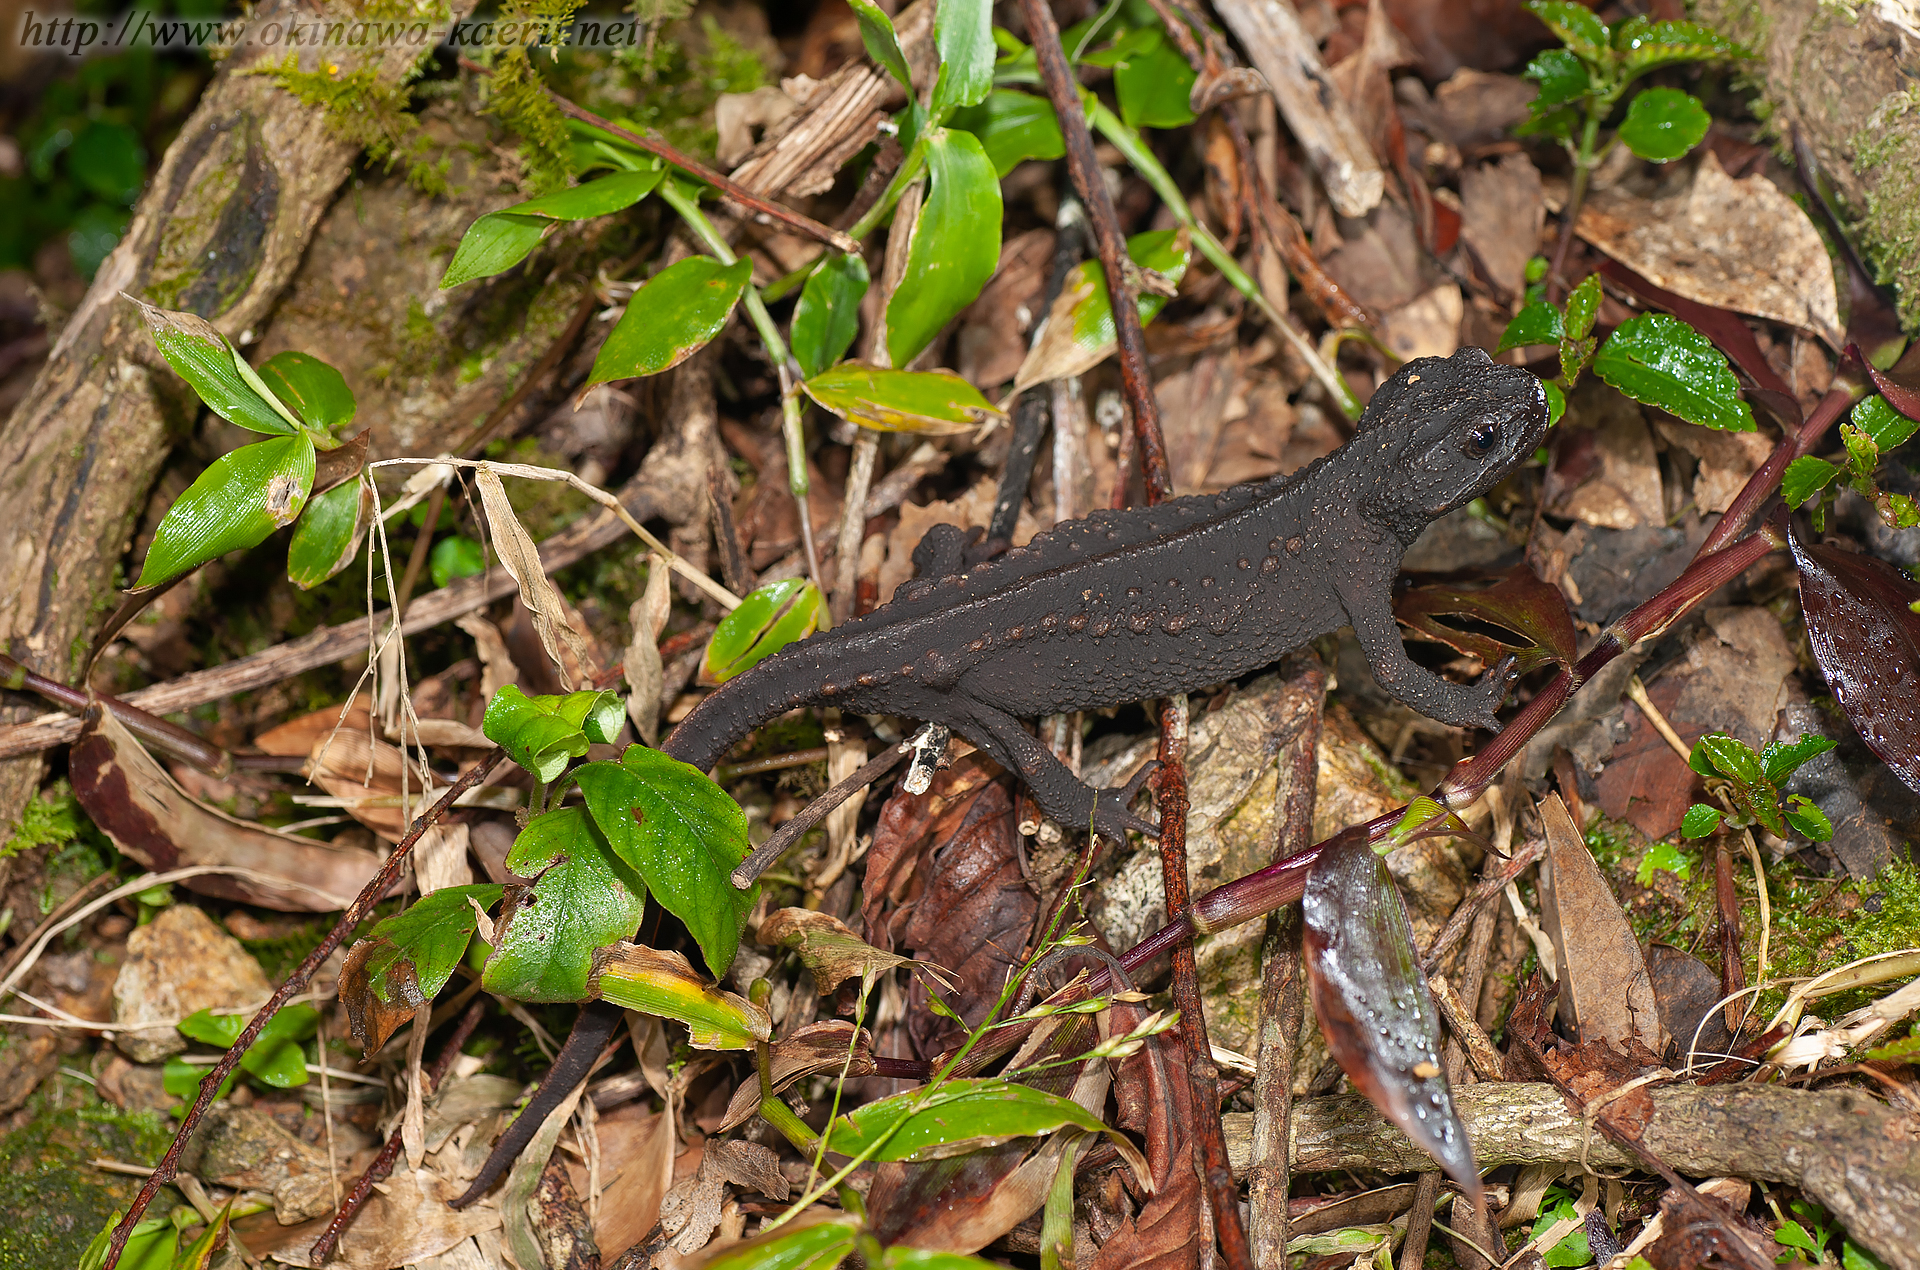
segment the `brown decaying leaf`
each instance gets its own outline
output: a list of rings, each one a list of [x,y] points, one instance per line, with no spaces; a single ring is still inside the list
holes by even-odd
[[[1920,599],[1920,588],[1900,570],[1878,559],[1831,546],[1805,542],[1796,531],[1789,537],[1800,572],[1800,595],[1810,643],[1822,671],[1862,739],[1910,789],[1920,792],[1920,616],[1909,607]]]
[[[872,947],[832,914],[801,908],[782,908],[769,915],[758,927],[757,939],[762,945],[785,948],[798,954],[813,976],[820,995],[830,995],[848,978],[876,976],[910,959]]]
[[[883,804],[867,859],[862,917],[868,943],[887,949],[897,944],[895,930],[908,916],[899,910],[916,882],[925,885],[919,866],[925,844],[945,842],[966,815],[976,793],[999,776],[999,768],[983,755],[970,755],[935,773],[928,792],[917,796],[899,790]]]
[[[1546,493],[1547,509],[1554,514],[1599,527],[1618,530],[1665,524],[1666,514],[1657,455],[1647,423],[1638,404],[1599,386],[1576,395],[1578,418],[1559,429],[1553,445],[1553,462]]]
[[[319,452],[316,458],[315,473],[309,497],[314,498],[357,476],[365,465],[372,428],[369,428],[333,449]]]
[[[472,1237],[496,1230],[502,1222],[499,1211],[487,1203],[456,1212],[446,1202],[457,1194],[461,1185],[430,1170],[404,1170],[391,1176],[375,1192],[329,1266],[337,1270],[389,1270],[393,1267],[428,1262]],[[291,1266],[311,1266],[304,1240],[274,1251],[274,1258]]]
[[[1491,280],[1508,297],[1518,297],[1525,287],[1525,263],[1537,251],[1546,210],[1540,172],[1524,153],[1504,155],[1496,161],[1462,168],[1459,179],[1462,208],[1462,237]]]
[[[1596,191],[1582,208],[1576,230],[1583,239],[1655,284],[1701,304],[1737,311],[1811,330],[1837,352],[1843,342],[1832,266],[1820,236],[1802,209],[1759,172],[1738,182],[1727,176],[1717,157],[1709,150],[1702,155],[1689,188],[1649,200],[1618,189]]]
[[[195,865],[222,865],[251,870],[253,877],[206,875],[189,879],[183,884],[199,893],[284,911],[327,912],[345,908],[379,869],[380,858],[366,850],[333,847],[316,840],[280,833],[231,817],[190,797],[110,712],[93,707],[69,758],[70,777],[77,800],[121,852],[149,869],[166,870]]]
[[[1560,1013],[1582,1041],[1595,1040],[1626,1051],[1635,1042],[1655,1055],[1664,1052],[1667,1041],[1649,973],[1634,933],[1558,793],[1539,805],[1549,849],[1541,870],[1543,925],[1554,945],[1559,965]]]
[[[1536,578],[1529,565],[1522,561],[1492,586],[1474,590],[1441,584],[1412,588],[1395,601],[1395,618],[1415,632],[1493,665],[1511,652],[1521,672],[1552,661],[1570,668],[1577,655],[1577,636],[1562,592]],[[1440,616],[1459,616],[1492,623],[1521,635],[1528,642],[1516,645],[1479,632],[1459,629],[1437,620]]]
[[[340,1000],[347,1013],[350,1032],[365,1054],[370,1056],[379,1050],[399,1027],[413,1017],[427,999],[418,989],[414,965],[403,957],[387,971],[387,980],[396,997],[391,1002],[383,1000],[373,989],[365,962],[385,945],[383,941],[364,939],[355,943],[348,953],[341,969],[338,991]]]
[[[569,623],[565,604],[546,575],[536,545],[516,517],[497,473],[483,466],[475,471],[475,484],[480,494],[495,549],[505,570],[519,583],[521,600],[533,616],[543,647],[570,689],[584,686],[572,681],[559,644],[564,641],[581,666],[592,667],[594,662],[583,635]]]

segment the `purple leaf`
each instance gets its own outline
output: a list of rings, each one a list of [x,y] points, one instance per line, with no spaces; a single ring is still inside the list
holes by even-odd
[[[1406,592],[1395,602],[1395,617],[1418,634],[1478,658],[1491,667],[1511,652],[1522,672],[1553,661],[1570,668],[1577,658],[1577,636],[1562,592],[1538,579],[1523,561],[1490,587],[1470,591],[1447,585],[1418,586]],[[1454,616],[1491,624],[1519,634],[1524,642],[1516,644],[1437,620],[1442,616]]]
[[[1730,310],[1702,304],[1661,288],[1614,260],[1605,260],[1599,268],[1606,277],[1693,326],[1715,344],[1755,385],[1748,395],[1762,403],[1783,420],[1798,425],[1804,416],[1793,390],[1768,363],[1746,321]]]
[[[1307,881],[1302,899],[1306,955],[1312,1001],[1331,1052],[1357,1088],[1393,1123],[1437,1160],[1477,1203],[1483,1202],[1481,1183],[1469,1139],[1453,1108],[1449,1086],[1441,1066],[1438,1012],[1419,964],[1405,907],[1382,858],[1373,851],[1363,826],[1343,831],[1324,847]]]
[[[1865,368],[1876,388],[1888,404],[1908,419],[1920,420],[1920,390],[1901,384],[1871,364],[1857,345],[1849,344],[1847,354]]]
[[[1789,536],[1800,574],[1801,600],[1813,654],[1851,722],[1869,748],[1910,788],[1920,793],[1920,617],[1909,606],[1920,600],[1920,587],[1896,567],[1872,557],[1826,545],[1806,543],[1795,532]]]

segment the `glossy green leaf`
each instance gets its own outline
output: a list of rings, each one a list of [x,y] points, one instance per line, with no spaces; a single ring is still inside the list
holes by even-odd
[[[703,664],[703,679],[716,684],[725,682],[787,646],[814,633],[825,605],[819,588],[806,578],[793,578],[764,586],[749,594],[736,609],[721,619],[708,645]]]
[[[288,350],[274,355],[257,367],[257,374],[277,399],[291,409],[308,428],[329,433],[337,432],[354,419],[357,401],[341,373],[331,365],[309,354]]]
[[[1689,807],[1682,820],[1681,831],[1682,836],[1688,839],[1698,839],[1713,833],[1719,826],[1724,816],[1720,809],[1703,803],[1695,803]]]
[[[1599,274],[1590,274],[1567,295],[1565,307],[1565,333],[1568,338],[1581,339],[1591,334],[1603,296]]]
[[[1814,734],[1803,734],[1796,742],[1775,741],[1763,750],[1760,759],[1762,770],[1767,779],[1777,785],[1783,784],[1805,763],[1836,748],[1836,742],[1830,738]]]
[[[239,447],[218,459],[172,504],[157,530],[136,587],[154,586],[230,551],[256,546],[276,530],[294,521],[306,504],[314,477],[316,454],[311,438],[305,432]]]
[[[1618,136],[1636,156],[1649,161],[1668,162],[1681,158],[1703,139],[1711,123],[1711,117],[1698,99],[1680,90],[1661,87],[1647,88],[1634,97],[1618,130]]]
[[[1869,395],[1854,405],[1851,414],[1851,421],[1860,431],[1871,438],[1881,453],[1891,451],[1909,440],[1920,425],[1894,409],[1883,396]]]
[[[478,278],[497,274],[521,262],[560,222],[582,220],[618,212],[640,201],[658,185],[666,169],[655,161],[653,166],[639,171],[622,171],[482,216],[468,228],[441,281],[441,290]]]
[[[1800,456],[1789,464],[1782,478],[1781,495],[1790,507],[1798,509],[1833,482],[1840,472],[1840,468],[1825,460],[1811,456]]]
[[[163,357],[214,413],[243,428],[272,435],[285,435],[298,431],[292,412],[282,403],[278,402],[218,330],[196,314],[163,310],[136,300]]]
[[[1114,66],[1115,89],[1122,119],[1131,127],[1175,128],[1195,120],[1189,101],[1196,74],[1159,28],[1143,28],[1145,39]]]
[[[698,1270],[834,1270],[853,1250],[860,1228],[859,1220],[851,1215],[839,1214],[829,1218],[811,1221],[805,1216],[769,1232],[700,1258]]]
[[[969,432],[994,417],[1004,417],[965,379],[945,371],[913,372],[882,368],[850,360],[802,383],[806,393],[820,406],[849,420],[877,430],[948,435]]]
[[[1548,401],[1550,426],[1558,423],[1565,413],[1566,407],[1565,394],[1558,384],[1548,381],[1542,381],[1541,385]]]
[[[767,1012],[734,993],[724,991],[693,970],[685,955],[620,941],[594,955],[595,968],[589,991],[594,997],[622,1007],[680,1021],[688,1026],[690,1044],[703,1049],[748,1049],[771,1038],[772,1024]]]
[[[886,343],[889,359],[896,368],[906,366],[960,311],[973,301],[997,268],[1001,241],[1002,203],[998,176],[976,137],[964,131],[935,128],[925,138],[929,188],[911,237],[904,274],[886,309]]]
[[[1531,104],[1532,115],[1536,120],[1548,116],[1561,106],[1578,101],[1588,94],[1592,86],[1587,67],[1574,53],[1565,49],[1553,49],[1541,53],[1532,60],[1523,72],[1524,78],[1534,81],[1539,87],[1538,95]]]
[[[1003,179],[1020,163],[1031,159],[1054,160],[1065,155],[1064,138],[1050,102],[1041,97],[1011,89],[996,88],[977,106],[957,113],[950,119],[950,126],[975,134],[998,176]]]
[[[319,1013],[312,1005],[300,1003],[284,1007],[270,1019],[240,1062],[240,1068],[272,1087],[287,1088],[303,1085],[307,1079],[305,1055],[301,1043],[316,1035]],[[177,1029],[188,1038],[222,1048],[231,1048],[251,1019],[248,1015],[214,1013],[205,1008],[180,1021]]]
[[[1791,795],[1782,806],[1783,817],[1793,828],[1812,841],[1821,842],[1832,840],[1833,832],[1831,821],[1822,810],[1804,795]]]
[[[1549,1249],[1542,1250],[1544,1265],[1555,1270],[1591,1265],[1595,1260],[1589,1250],[1587,1234],[1584,1225],[1578,1225]],[[1557,1203],[1541,1211],[1530,1232],[1530,1239],[1537,1240],[1546,1234],[1558,1221],[1579,1216],[1570,1199],[1562,1199]]]
[[[999,1264],[979,1257],[961,1253],[929,1249],[913,1248],[902,1245],[893,1245],[884,1250],[878,1262],[879,1270],[1001,1270]]]
[[[446,887],[423,896],[409,907],[377,923],[367,937],[354,945],[356,953],[365,946],[358,983],[387,1003],[412,1007],[437,996],[461,961],[477,925],[476,902],[483,911],[500,902],[504,887],[491,883]],[[347,995],[349,975],[342,973],[342,996]]]
[[[1014,392],[1038,383],[1083,373],[1110,356],[1117,347],[1117,333],[1104,271],[1098,260],[1088,260],[1069,271],[1040,335],[1015,375]],[[1129,258],[1136,264],[1176,284],[1183,277],[1191,255],[1191,235],[1184,227],[1133,235],[1128,241]],[[1167,303],[1166,297],[1143,290],[1136,305],[1143,326],[1150,323]]]
[[[1605,58],[1610,49],[1610,32],[1606,25],[1586,7],[1571,0],[1529,0],[1525,7],[1553,32],[1570,50],[1591,62]]]
[[[590,742],[613,743],[626,716],[618,695],[610,691],[584,691],[561,695],[527,696],[517,685],[504,685],[487,705],[482,729],[487,738],[506,749],[509,756],[544,784],[557,779],[571,760],[586,754]]]
[[[638,745],[629,747],[621,761],[588,763],[575,775],[590,813],[617,855],[637,871],[661,906],[681,919],[696,940],[711,972],[720,976],[731,965],[744,924],[758,896],[758,885],[743,891],[733,886],[729,874],[748,853],[746,820],[740,806],[702,772],[661,752]]]
[[[1636,881],[1642,886],[1651,886],[1655,872],[1668,872],[1683,880],[1690,879],[1693,860],[1671,844],[1662,840],[1649,846],[1635,873]]]
[[[636,291],[594,362],[588,384],[659,374],[678,364],[719,334],[750,280],[752,261],[743,258],[727,266],[708,256],[693,256],[665,269]]]
[[[913,90],[909,66],[899,43],[891,18],[871,0],[848,0],[855,14],[865,48],[875,63],[885,68],[912,96]]]
[[[372,492],[354,479],[311,499],[295,525],[288,553],[288,578],[303,590],[311,589],[342,571],[355,557],[373,510]]]
[[[486,555],[484,546],[477,540],[456,534],[443,539],[435,544],[429,556],[429,573],[436,587],[444,587],[454,580],[478,575],[486,569]]]
[[[847,253],[828,255],[808,277],[794,310],[789,339],[791,351],[805,378],[820,374],[842,358],[858,334],[860,304],[871,282],[866,264],[861,255]]]
[[[530,888],[512,891],[496,927],[496,945],[485,966],[481,982],[487,991],[516,1000],[542,1002],[587,1000],[595,950],[633,935],[644,913],[646,890],[641,877],[614,853],[583,808],[567,807],[534,817],[518,835],[506,859],[506,868],[517,876],[537,879]]]
[[[1043,1135],[1070,1125],[1101,1132],[1107,1128],[1098,1117],[1072,1101],[1032,1087],[995,1078],[950,1080],[931,1093],[915,1090],[876,1101],[833,1120],[826,1149],[850,1156],[862,1153],[874,1143],[884,1141],[871,1158],[882,1161],[915,1161],[945,1158],[974,1151],[1016,1138]]]
[[[1689,757],[1689,766],[1697,773],[1708,776],[1722,776],[1742,784],[1753,785],[1765,779],[1759,757],[1740,740],[1724,733],[1706,733],[1695,743]]]
[[[941,0],[935,11],[935,43],[939,58],[939,73],[930,103],[930,116],[935,123],[941,122],[956,108],[974,106],[984,99],[992,87],[996,52],[992,35],[992,0]]]
[[[173,1270],[178,1243],[178,1231],[171,1220],[164,1218],[146,1218],[135,1225],[118,1261],[118,1270]],[[79,1270],[100,1270],[105,1264],[113,1232],[123,1218],[122,1210],[115,1209],[83,1253],[78,1263]]]
[[[1658,21],[1643,15],[1637,15],[1620,24],[1612,33],[1612,47],[1621,57],[1622,68],[1629,79],[1660,66],[1681,62],[1742,59],[1753,58],[1752,52],[1709,27],[1686,21]]]
[[[1524,305],[1507,325],[1501,337],[1497,351],[1504,352],[1512,348],[1534,345],[1558,344],[1564,336],[1563,320],[1560,311],[1550,303],[1543,300]]]
[[[1750,406],[1739,395],[1739,385],[1724,355],[1690,325],[1666,314],[1646,312],[1621,324],[1601,347],[1593,363],[1594,374],[1629,397],[1666,411],[1686,421],[1725,431],[1753,431],[1756,427]]]

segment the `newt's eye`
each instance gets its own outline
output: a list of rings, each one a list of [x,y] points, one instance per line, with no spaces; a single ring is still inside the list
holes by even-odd
[[[1498,423],[1491,421],[1483,423],[1467,436],[1463,447],[1470,456],[1483,457],[1491,451],[1498,441],[1500,432]]]

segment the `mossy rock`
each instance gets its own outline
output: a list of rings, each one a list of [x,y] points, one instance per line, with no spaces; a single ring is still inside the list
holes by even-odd
[[[139,1189],[140,1179],[92,1167],[90,1160],[103,1157],[134,1164],[156,1164],[172,1134],[172,1125],[157,1112],[122,1113],[101,1101],[77,1081],[58,1077],[46,1083],[22,1112],[27,1119],[0,1138],[0,1166],[9,1181],[0,1191],[0,1270],[40,1270],[77,1264],[87,1245],[117,1209],[123,1212]],[[148,1215],[163,1216],[179,1203],[178,1197],[168,1188],[156,1200]]]

